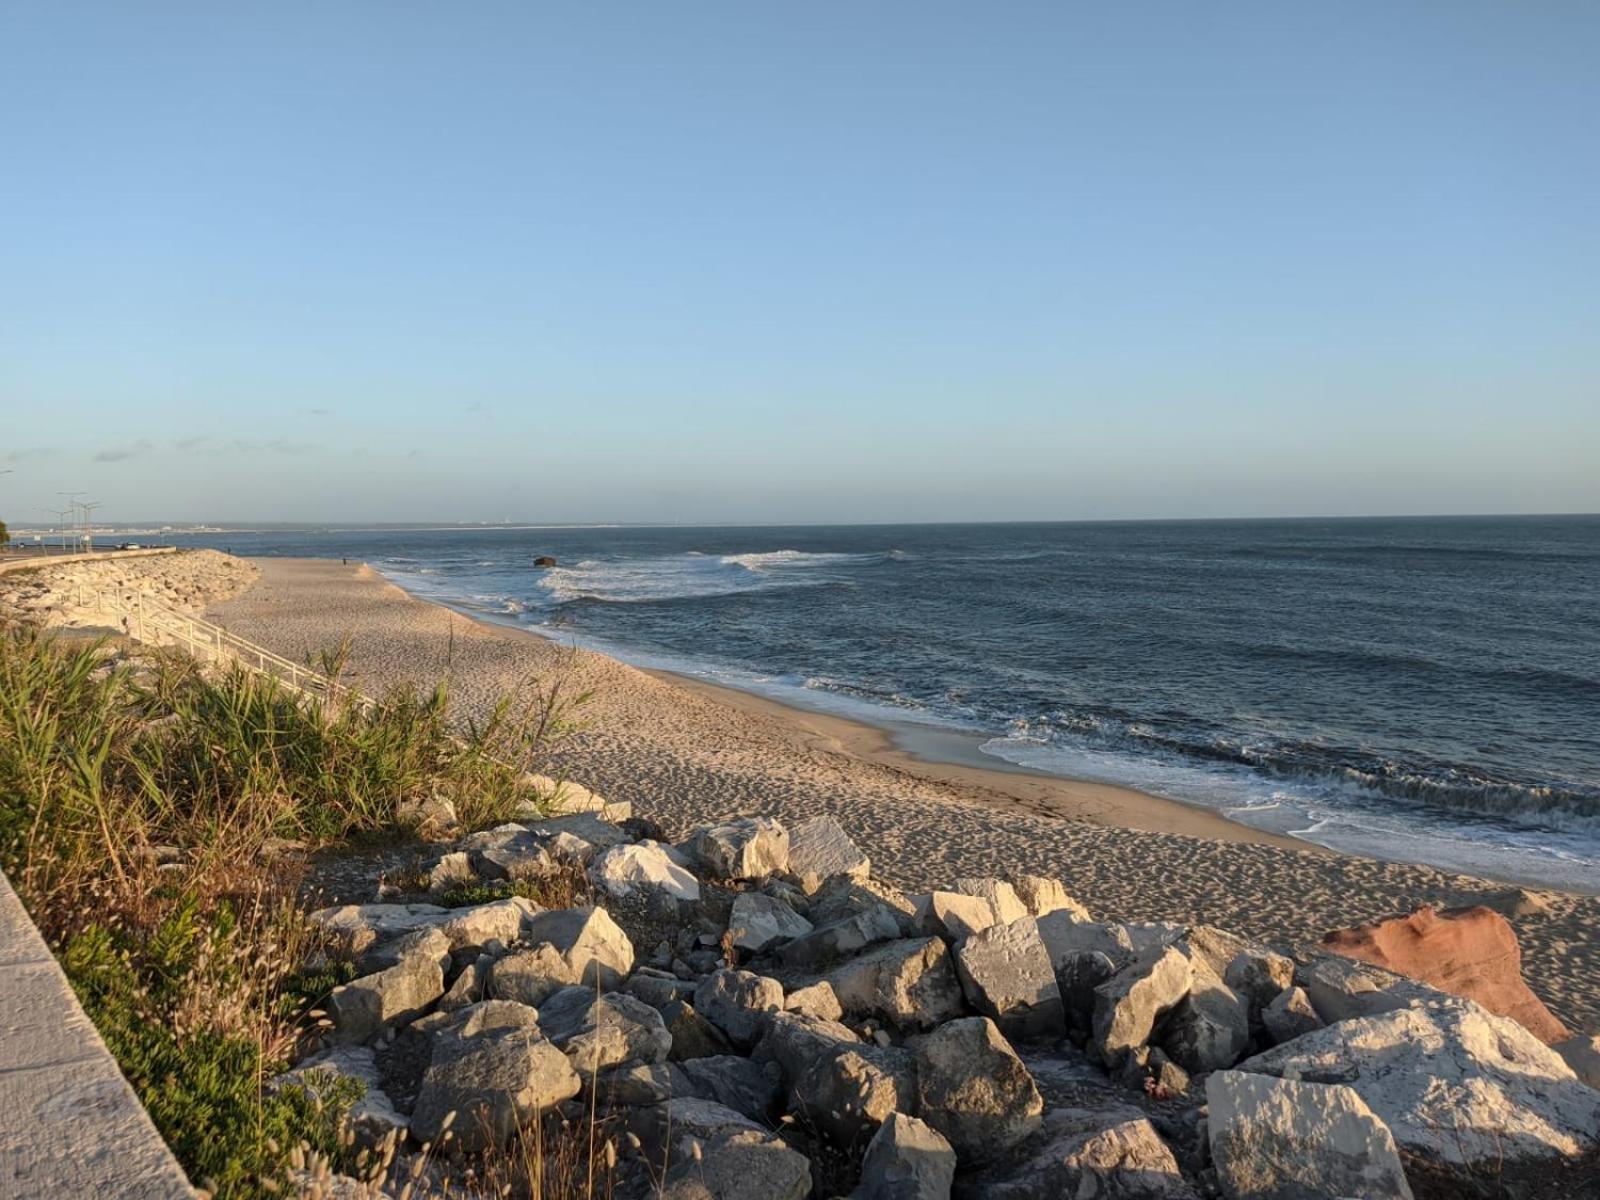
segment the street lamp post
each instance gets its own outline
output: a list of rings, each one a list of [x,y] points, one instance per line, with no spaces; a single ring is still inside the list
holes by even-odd
[[[85,502],[79,505],[84,514],[85,527],[83,544],[87,553],[93,553],[93,536],[92,515],[93,511],[102,506],[103,502]]]
[[[60,510],[46,510],[56,517],[56,528],[58,548],[63,554],[67,552],[67,531],[73,510],[70,508]]]
[[[14,473],[14,469],[5,469],[0,471],[0,475],[8,475]],[[7,548],[3,545],[0,545],[0,552],[3,552]]]
[[[73,517],[78,504],[77,497],[85,493],[81,489],[72,491],[58,491],[57,495],[68,497],[69,506],[63,518],[62,540],[64,553],[66,550],[66,532],[71,529],[74,522],[68,518]]]

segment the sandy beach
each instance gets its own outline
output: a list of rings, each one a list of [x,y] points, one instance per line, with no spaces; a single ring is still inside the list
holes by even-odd
[[[530,678],[565,676],[565,686],[594,696],[582,711],[584,729],[565,744],[555,765],[574,779],[662,823],[676,837],[698,822],[734,813],[763,812],[794,821],[823,811],[834,815],[873,855],[874,873],[910,889],[963,876],[1028,871],[1057,877],[1095,913],[1112,919],[1210,922],[1279,944],[1318,939],[1325,931],[1421,904],[1489,903],[1509,916],[1519,934],[1529,983],[1576,1030],[1600,1029],[1600,897],[1523,889],[1425,867],[1340,855],[1230,822],[1214,813],[1124,789],[1021,771],[925,760],[871,725],[805,711],[683,677],[639,670],[601,654],[568,647],[526,631],[480,622],[410,595],[365,566],[328,560],[263,558],[257,583],[207,612],[233,631],[295,658],[351,639],[351,682],[375,695],[402,681],[431,682],[447,673],[461,714],[480,712]]]

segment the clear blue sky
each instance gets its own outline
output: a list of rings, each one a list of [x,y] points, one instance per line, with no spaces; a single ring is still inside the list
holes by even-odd
[[[21,524],[70,487],[97,494],[111,519],[874,520],[1600,510],[1600,4],[1566,3],[1135,4],[809,3],[108,3],[0,2],[0,470],[0,515]]]

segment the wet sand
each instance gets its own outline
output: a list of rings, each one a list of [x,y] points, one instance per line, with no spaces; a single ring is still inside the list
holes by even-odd
[[[983,761],[977,738],[912,727],[890,730],[840,716],[816,712],[674,672],[646,671],[649,675],[755,718],[785,726],[784,733],[815,752],[848,756],[906,776],[908,785],[934,784],[951,790],[963,799],[1042,816],[1080,820],[1132,829],[1235,841],[1263,842],[1298,849],[1317,849],[1291,839],[1237,824],[1214,812],[1120,786],[1068,779],[991,759]]]
[[[1108,785],[1065,780],[1024,769],[927,760],[929,750],[961,758],[961,746],[921,746],[921,730],[899,740],[882,729],[663,672],[645,672],[593,651],[575,649],[526,631],[482,622],[411,596],[367,567],[311,559],[257,559],[262,578],[243,594],[207,611],[234,631],[295,659],[351,638],[351,682],[375,695],[402,681],[429,683],[447,674],[460,713],[478,713],[534,678],[593,695],[581,711],[583,728],[564,744],[553,767],[680,834],[697,822],[737,813],[764,812],[792,822],[823,811],[834,815],[873,857],[874,873],[913,890],[964,876],[1028,871],[1057,877],[1100,918],[1208,922],[1280,944],[1318,939],[1324,931],[1423,903],[1492,903],[1510,916],[1521,938],[1529,982],[1563,1020],[1587,1032],[1600,1026],[1600,898],[1549,891],[1530,892],[1426,867],[1341,855],[1229,821],[1217,813]]]

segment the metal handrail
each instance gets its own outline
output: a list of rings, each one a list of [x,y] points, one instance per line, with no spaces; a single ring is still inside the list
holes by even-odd
[[[90,591],[78,586],[78,603],[122,616],[125,633],[136,640],[159,645],[164,640],[182,645],[193,653],[228,660],[253,673],[272,678],[297,693],[356,704],[368,711],[378,702],[359,691],[333,682],[327,677],[213,623],[170,607],[147,593],[124,594],[119,592]]]
[[[91,599],[96,608],[123,615],[126,634],[134,639],[159,646],[161,634],[203,655],[223,657],[252,673],[270,678],[300,695],[352,704],[368,715],[381,706],[379,701],[349,686],[334,683],[331,679],[213,623],[174,609],[147,593],[133,593],[131,600],[121,593],[90,591],[78,585],[79,606],[86,606]]]

